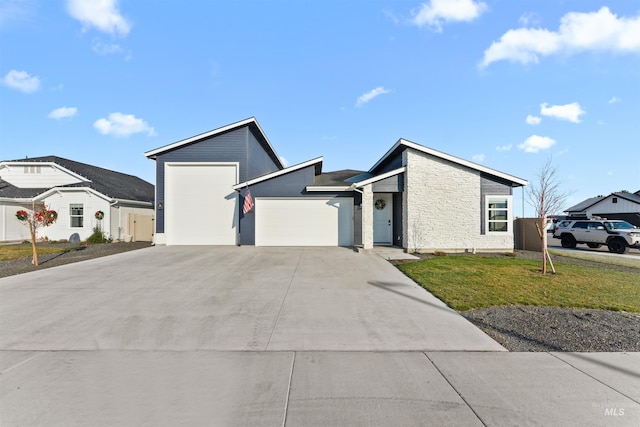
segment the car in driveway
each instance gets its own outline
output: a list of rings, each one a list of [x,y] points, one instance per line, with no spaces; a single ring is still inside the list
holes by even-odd
[[[568,220],[560,221],[556,226],[554,230],[553,237],[560,239],[562,247],[567,248],[575,248],[577,244],[585,244],[591,248],[598,248],[605,244],[610,252],[622,254],[626,252],[628,248],[635,248],[640,249],[640,230],[629,223],[625,221],[600,219],[592,219],[590,220]]]

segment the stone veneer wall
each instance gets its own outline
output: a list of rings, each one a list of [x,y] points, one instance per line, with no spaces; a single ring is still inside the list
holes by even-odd
[[[408,148],[403,154],[403,163],[406,167],[405,180],[403,226],[405,248],[409,252],[431,252],[437,250],[448,252],[481,251],[513,251],[513,232],[481,235],[481,209],[484,209],[484,203],[481,199],[480,180],[480,172]]]
[[[368,184],[363,187],[362,200],[362,243],[364,249],[373,249],[373,184]]]

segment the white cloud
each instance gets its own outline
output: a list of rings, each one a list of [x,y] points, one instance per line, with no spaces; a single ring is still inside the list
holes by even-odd
[[[537,125],[541,123],[541,118],[536,116],[528,115],[526,118],[526,123],[530,125]]]
[[[640,53],[640,15],[631,18],[619,17],[611,12],[608,7],[602,7],[599,11],[590,13],[570,12],[562,16],[558,31],[538,28],[527,28],[511,29],[501,36],[500,40],[492,44],[485,52],[480,67],[485,67],[494,62],[502,60],[507,60],[524,64],[531,63],[538,63],[539,56],[543,56],[561,53],[569,54],[582,51],[606,51],[622,53]]]
[[[528,153],[536,153],[542,150],[547,150],[557,142],[551,138],[537,135],[532,135],[523,142],[522,144],[518,145],[518,148]]]
[[[0,0],[0,26],[6,27],[8,23],[25,20],[29,18],[35,13],[37,6],[33,0]]]
[[[486,3],[472,0],[429,0],[429,3],[423,3],[418,12],[414,12],[410,22],[415,25],[420,26],[429,26],[438,32],[442,31],[442,27],[443,23],[464,21],[462,22],[468,22],[478,18],[487,8]]]
[[[2,80],[2,83],[11,88],[21,91],[25,93],[32,93],[37,91],[40,87],[40,81],[38,77],[31,75],[24,71],[10,70]]]
[[[485,159],[485,155],[483,154],[472,155],[472,160],[477,163],[482,163]]]
[[[58,120],[64,118],[72,117],[76,115],[77,113],[77,108],[73,107],[62,107],[55,109],[49,113],[48,118],[50,118]]]
[[[616,103],[621,102],[621,99],[615,96],[613,96],[608,102],[609,104],[613,104]]]
[[[385,89],[383,88],[385,87],[380,86],[364,94],[359,97],[356,103],[356,107],[360,107],[366,103],[367,103],[376,97],[380,95],[390,93],[390,91]]]
[[[128,34],[131,28],[131,24],[121,15],[118,9],[118,0],[67,0],[67,10],[71,16],[81,22],[85,31],[89,28],[93,27],[100,31],[113,35],[117,34],[124,36]]]
[[[524,26],[537,25],[540,23],[540,17],[537,13],[531,12],[522,15],[519,19],[520,24]]]
[[[156,135],[155,131],[148,123],[141,119],[137,118],[133,115],[128,115],[118,112],[109,114],[108,118],[101,118],[94,123],[94,127],[101,133],[105,135],[113,135],[117,137],[127,137],[133,134],[140,133],[145,133],[149,136],[154,136]]]
[[[118,54],[125,52],[120,45],[113,43],[104,43],[97,40],[92,43],[92,50],[97,53],[101,55]]]
[[[512,146],[512,144],[507,144],[509,145],[498,146],[497,145],[496,150],[500,152],[507,151],[511,150]]]
[[[579,103],[575,102],[574,103],[563,105],[556,105],[548,107],[546,102],[540,105],[541,109],[539,113],[545,116],[553,117],[562,120],[566,120],[575,123],[579,123],[581,114],[582,116],[586,112],[580,107]]]

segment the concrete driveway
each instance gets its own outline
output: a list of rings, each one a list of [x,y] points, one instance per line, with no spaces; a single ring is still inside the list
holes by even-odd
[[[376,255],[336,248],[156,247],[0,279],[0,426],[114,425],[121,426],[334,425],[601,425],[636,425],[640,415],[640,355],[511,354]]]
[[[0,348],[4,350],[219,350],[224,351],[343,350],[374,351],[421,350],[452,351],[456,350],[501,351],[502,347],[378,256],[361,254],[341,248],[175,247],[156,247],[3,279],[0,283]]]

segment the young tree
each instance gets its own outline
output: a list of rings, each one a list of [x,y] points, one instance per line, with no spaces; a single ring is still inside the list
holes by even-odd
[[[542,232],[542,273],[546,275],[547,269],[547,219],[550,214],[560,212],[566,200],[571,193],[562,191],[558,177],[558,173],[556,168],[553,164],[550,156],[544,165],[538,172],[535,180],[530,186],[527,193],[529,204],[534,207],[536,215],[539,220],[540,231]]]
[[[28,212],[24,210],[17,211],[16,218],[29,228],[31,239],[33,254],[33,265],[38,266],[38,260],[36,242],[37,230],[42,227],[46,227],[54,223],[57,219],[57,212],[48,208],[44,203],[33,206],[32,211]]]

